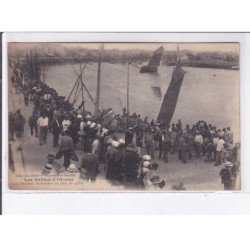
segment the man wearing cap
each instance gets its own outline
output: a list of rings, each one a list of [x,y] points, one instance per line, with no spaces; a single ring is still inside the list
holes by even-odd
[[[233,132],[232,132],[230,127],[227,127],[227,128],[224,134],[224,138],[225,142],[230,143],[232,144],[234,140]]]
[[[14,128],[16,135],[17,138],[21,138],[23,135],[24,130],[24,126],[26,122],[26,121],[19,108],[16,112],[15,117],[14,124]]]
[[[61,138],[60,144],[59,146],[59,150],[64,157],[64,162],[63,166],[67,169],[70,164],[70,158],[71,152],[75,151],[74,150],[74,147],[72,138],[69,135],[69,134],[68,130],[66,130]]]
[[[97,130],[96,125],[98,125],[94,122],[93,121],[90,125],[89,130],[90,143],[92,143],[92,141],[96,138],[97,132]]]
[[[34,110],[28,121],[28,124],[30,127],[31,136],[33,136],[33,132],[35,129],[35,136],[38,137],[38,133],[37,124],[38,117],[35,111]]]
[[[151,156],[152,159],[154,159],[154,145],[153,136],[152,132],[148,131],[145,134],[144,142],[145,144],[147,154]]]
[[[165,132],[167,131],[162,131],[162,133],[159,137],[159,155],[158,159],[161,159],[163,156],[163,160],[166,162],[164,163],[168,163],[168,154],[170,150],[171,146],[171,141],[170,136]]]
[[[9,138],[11,141],[15,141],[14,137],[15,129],[14,124],[15,126],[15,113],[11,112],[9,114]]]
[[[224,190],[233,190],[235,188],[236,176],[235,165],[228,161],[229,162],[226,162],[224,167],[221,169],[220,173],[219,173],[221,177],[221,181],[224,185]]]
[[[62,124],[63,132],[64,132],[69,129],[70,124],[71,126],[71,121],[69,120],[69,116],[67,115],[65,115],[63,122],[62,120]]]
[[[138,179],[139,186],[140,184],[143,188],[144,186],[144,178],[147,172],[150,171],[151,167],[151,165],[150,161],[144,160],[144,159],[140,162],[139,166],[137,179]],[[152,159],[150,158],[152,157],[148,158],[148,159]]]
[[[112,141],[111,146],[108,151],[106,156],[107,164],[107,169],[106,178],[111,181],[122,181],[123,176],[122,165],[122,154],[120,150],[118,150],[119,145],[120,145],[118,141]]]
[[[133,128],[131,127],[130,126],[128,130],[126,130],[125,135],[125,143],[126,145],[131,144],[132,144],[133,140]]]
[[[39,126],[40,132],[39,141],[39,145],[42,145],[42,143],[46,143],[48,127],[49,122],[48,118],[45,114],[44,112],[43,112],[40,117],[39,117],[37,121],[37,125]]]
[[[198,130],[196,133],[195,139],[195,143],[196,157],[200,157],[203,143],[203,138],[200,132]]]
[[[213,152],[213,161],[217,160],[216,159],[216,150],[218,145],[219,139],[218,135],[217,134],[216,132],[212,137],[213,139],[213,149],[214,147]]]
[[[157,172],[158,168],[158,164],[157,163],[153,163],[150,170],[146,172],[146,173],[143,180],[144,186],[146,190],[156,190],[161,189],[165,186],[165,182],[160,178]]]
[[[91,142],[90,133],[90,129],[91,121],[87,121],[87,123],[85,127],[84,125],[83,132],[83,138],[82,136],[83,142],[83,151],[86,152],[90,153],[92,149],[91,146],[92,140]]]
[[[58,143],[59,139],[59,135],[61,131],[61,127],[58,119],[58,115],[56,114],[54,114],[54,117],[49,127],[50,132],[53,134],[53,147],[58,147],[59,145]]]
[[[140,121],[136,127],[135,126],[136,140],[136,144],[138,152],[138,153],[141,157],[141,149],[143,145],[143,127]]]
[[[99,154],[100,142],[98,138],[96,136],[91,145],[92,147],[92,151],[93,155],[95,153],[98,155]]]
[[[222,136],[219,136],[219,139],[216,150],[216,158],[214,166],[217,166],[222,164],[222,149],[223,151],[225,141],[224,141]]]
[[[28,106],[29,92],[27,88],[24,88],[23,91],[24,100],[25,106]]]

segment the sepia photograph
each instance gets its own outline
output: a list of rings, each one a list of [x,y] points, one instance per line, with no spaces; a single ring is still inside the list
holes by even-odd
[[[8,137],[9,141],[8,174],[8,185],[11,190],[82,191],[118,191],[171,192],[241,190],[240,147],[240,44],[236,42],[197,42],[127,43],[53,42],[9,42],[7,46],[8,66]]]

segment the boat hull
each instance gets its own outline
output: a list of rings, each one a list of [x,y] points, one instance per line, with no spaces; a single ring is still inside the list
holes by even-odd
[[[158,69],[157,66],[144,66],[140,69],[140,73],[156,73]]]

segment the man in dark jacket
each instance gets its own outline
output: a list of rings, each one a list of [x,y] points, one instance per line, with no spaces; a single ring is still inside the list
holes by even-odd
[[[38,137],[38,133],[37,124],[38,117],[35,111],[34,110],[28,121],[28,125],[30,126],[31,136],[33,136],[33,130],[35,130],[35,134],[37,138]]]
[[[170,135],[167,134],[166,131],[163,131],[161,135],[159,137],[159,157],[157,158],[161,159],[163,156],[163,160],[166,162],[164,163],[168,163],[168,154],[170,150],[171,146],[171,142]]]
[[[25,106],[28,106],[29,92],[27,88],[26,87],[23,91],[24,100],[25,104]]]
[[[94,182],[96,180],[96,176],[98,172],[99,163],[98,160],[98,155],[94,153],[94,154],[91,153],[87,153],[83,155],[81,162],[81,168],[85,169],[85,177],[88,181],[90,179],[91,182]]]
[[[53,147],[58,147],[59,135],[61,131],[61,126],[57,115],[54,115],[54,117],[51,123],[50,124],[49,131],[50,129],[50,131],[53,135]]]
[[[132,144],[133,140],[133,129],[131,126],[125,133],[125,143],[126,145],[131,144]]]
[[[15,113],[10,112],[9,115],[9,137],[10,141],[15,141],[14,137],[15,127]]]
[[[23,135],[24,130],[24,126],[26,122],[26,121],[19,108],[16,112],[14,127],[15,133],[16,131],[16,136],[17,138],[21,138]]]
[[[134,145],[133,144],[129,144],[126,148],[126,153],[125,153],[123,161],[124,169],[125,185],[130,186],[135,186],[137,181],[138,167],[140,162],[140,158],[138,154],[135,149]]]

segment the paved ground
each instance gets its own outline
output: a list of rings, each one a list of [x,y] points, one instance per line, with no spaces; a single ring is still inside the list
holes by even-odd
[[[167,184],[165,188],[166,190],[170,190],[171,186],[183,182],[187,190],[196,191],[224,190],[220,180],[219,173],[221,166],[216,167],[211,163],[205,163],[203,158],[194,158],[185,164],[179,161],[176,154],[169,156],[169,163],[167,164],[161,161],[155,160],[159,165],[159,173],[166,182]],[[47,143],[40,146],[39,143],[38,138],[31,136],[28,124],[26,121],[24,137],[22,145],[24,168],[28,173],[41,171],[46,162],[48,153],[55,153],[58,151],[52,147],[52,136],[49,132],[48,136]],[[25,107],[22,95],[17,95],[13,94],[14,103],[18,103],[18,107],[22,112],[28,122],[28,118],[32,112],[33,106],[30,102],[29,107]],[[14,155],[14,160],[17,159],[19,163],[21,159],[20,153],[16,153],[15,149]],[[98,180],[103,180],[104,176],[101,172],[98,176]],[[18,142],[11,143],[14,148],[18,148]],[[80,159],[82,153],[81,150],[77,150],[77,153]],[[17,168],[22,168],[22,164],[15,164]],[[238,179],[237,187],[239,188],[239,181]],[[63,162],[59,160],[59,164]],[[102,165],[100,169],[102,170]]]

